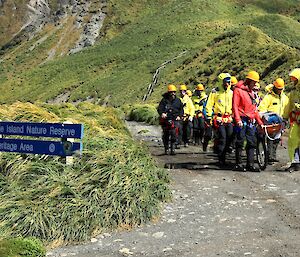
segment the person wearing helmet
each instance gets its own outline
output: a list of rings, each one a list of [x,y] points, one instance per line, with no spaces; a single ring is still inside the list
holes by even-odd
[[[286,170],[290,172],[296,171],[300,171],[300,68],[296,68],[290,72],[289,76],[294,88],[290,94],[289,99],[289,103],[283,118],[289,118],[290,124],[289,136],[288,141],[288,148],[289,156],[292,162],[289,168]]]
[[[260,83],[257,82],[254,87],[253,90],[256,103],[257,108],[262,100],[262,97],[260,95],[260,87],[261,89]]]
[[[215,149],[218,156],[219,164],[221,166],[225,165],[226,153],[228,150],[231,142],[233,130],[232,117],[232,99],[233,93],[231,89],[231,77],[229,73],[221,73],[218,77],[219,84],[218,88],[213,89],[209,95],[207,102],[206,109],[207,120],[213,120],[213,126],[216,132],[216,140]]]
[[[162,99],[160,102],[157,110],[160,116],[160,125],[162,126],[163,134],[162,138],[165,150],[165,154],[171,153],[171,155],[175,155],[176,132],[178,129],[180,120],[183,113],[183,105],[180,99],[176,97],[176,93],[177,89],[176,86],[171,84],[172,85],[168,85],[168,91],[164,94]]]
[[[237,78],[235,76],[231,76],[231,90],[234,90],[235,87],[238,82]]]
[[[257,110],[257,103],[255,98],[255,94],[253,90],[256,85],[259,81],[259,74],[255,71],[250,71],[247,75],[245,81],[239,81],[237,84],[233,93],[233,113],[236,126],[237,130],[236,151],[236,165],[234,170],[241,171],[259,171],[254,165],[254,154],[257,142],[256,137],[256,122],[260,125],[263,124],[260,118],[259,114]],[[246,167],[242,166],[242,152],[245,138],[247,142],[246,148],[247,158],[247,162]]]
[[[203,138],[205,128],[203,107],[207,99],[207,95],[205,92],[203,84],[198,84],[195,89],[195,92],[193,96],[192,95],[192,100],[195,107],[195,115],[193,121],[193,132],[195,145],[200,145],[200,141],[201,143]]]
[[[180,93],[181,97],[180,100],[182,101],[184,110],[182,125],[182,131],[181,129],[182,134],[182,138],[180,135],[179,140],[179,145],[181,141],[180,139],[182,139],[183,142],[185,147],[187,147],[190,139],[191,133],[192,123],[195,112],[195,108],[193,103],[191,99],[187,94],[187,86],[185,85],[181,85],[180,88]]]
[[[286,113],[287,105],[288,107],[289,100],[288,96],[284,93],[284,89],[285,85],[284,81],[282,78],[278,78],[273,82],[272,87],[268,85],[269,89],[269,91],[265,96],[261,102],[258,107],[258,109],[260,113],[269,112],[273,112],[277,114],[281,117]],[[274,140],[267,139],[268,153],[268,160],[270,164],[271,164],[278,161],[276,157],[276,153],[278,145],[279,145],[280,140],[279,138]]]
[[[193,94],[191,90],[188,90],[186,91],[188,96],[191,98],[192,98]]]

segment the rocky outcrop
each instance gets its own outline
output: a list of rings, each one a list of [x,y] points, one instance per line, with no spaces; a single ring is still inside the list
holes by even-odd
[[[102,0],[98,1],[94,0],[89,0],[85,1],[79,0],[57,0],[54,10],[51,6],[49,0],[29,0],[27,7],[28,12],[26,22],[14,36],[12,40],[0,49],[2,51],[8,48],[11,48],[23,41],[32,38],[37,33],[43,29],[46,24],[51,23],[56,25],[60,23],[62,19],[68,16],[74,16],[76,17],[74,25],[81,33],[80,39],[70,51],[71,54],[79,51],[85,47],[93,45],[99,36],[106,14],[103,10],[106,8],[106,0]],[[4,2],[6,0],[0,0],[0,7]]]
[[[83,27],[83,31],[79,40],[74,48],[70,50],[70,54],[75,53],[81,50],[85,47],[92,46],[95,42],[99,35],[101,29],[103,25],[104,20],[106,16],[106,14],[100,10],[95,14],[93,14],[91,18]],[[79,27],[82,24],[77,21]]]

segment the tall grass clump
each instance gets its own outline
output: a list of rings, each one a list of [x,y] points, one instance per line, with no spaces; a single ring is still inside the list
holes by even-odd
[[[145,122],[153,125],[158,124],[159,114],[158,116],[157,110],[157,106],[156,106],[153,104],[136,104],[134,105],[129,107],[125,107],[127,113],[127,117],[130,121],[131,120],[142,122]]]
[[[48,242],[56,241],[65,242],[88,240],[92,235],[108,230],[120,227],[128,228],[146,222],[159,215],[161,202],[170,199],[170,191],[168,187],[168,177],[164,170],[156,167],[146,149],[132,139],[123,123],[113,109],[103,108],[92,104],[82,103],[76,107],[68,104],[62,105],[30,104],[16,103],[10,106],[6,105],[0,106],[0,119],[19,121],[34,121],[61,122],[65,120],[69,120],[75,123],[83,123],[85,127],[85,133],[83,141],[83,153],[72,166],[66,165],[57,157],[33,155],[23,155],[8,153],[1,153],[0,165],[1,169],[0,178],[0,237],[33,236]]]

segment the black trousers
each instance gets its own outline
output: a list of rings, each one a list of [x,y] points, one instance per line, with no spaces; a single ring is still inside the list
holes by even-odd
[[[163,129],[163,133],[162,138],[164,146],[165,149],[169,149],[169,145],[171,145],[171,147],[175,144],[176,140],[176,129],[175,127],[171,129],[171,128],[164,126],[161,128]]]
[[[219,126],[216,130],[216,141],[217,139],[216,147],[216,151],[218,155],[219,160],[225,162],[226,153],[228,150],[230,146],[232,140],[233,130],[233,124],[231,123],[227,123],[229,124],[225,124],[219,125]]]
[[[200,144],[201,140],[202,141],[205,129],[204,117],[194,117],[193,122],[193,134],[195,142],[195,144]]]
[[[183,143],[189,143],[191,135],[192,128],[193,124],[187,119],[182,122],[182,139]]]
[[[176,145],[180,145],[182,144],[183,128],[183,124],[182,120],[177,120],[179,121],[175,121],[175,133],[176,131],[175,136],[176,140],[174,141],[176,141]]]
[[[253,166],[254,164],[254,154],[256,147],[257,143],[257,139],[256,128],[253,124],[247,124],[237,130],[236,139],[236,164],[241,164],[242,162],[242,158],[241,158],[244,142],[246,139],[246,147],[247,161],[247,165]]]

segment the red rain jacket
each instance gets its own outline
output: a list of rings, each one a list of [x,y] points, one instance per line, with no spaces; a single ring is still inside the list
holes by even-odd
[[[258,113],[254,95],[252,91],[246,86],[245,86],[243,81],[239,81],[235,87],[233,94],[233,113],[235,121],[237,122],[241,121],[241,117],[245,117],[250,119],[251,120],[256,120],[259,125],[263,124]]]

